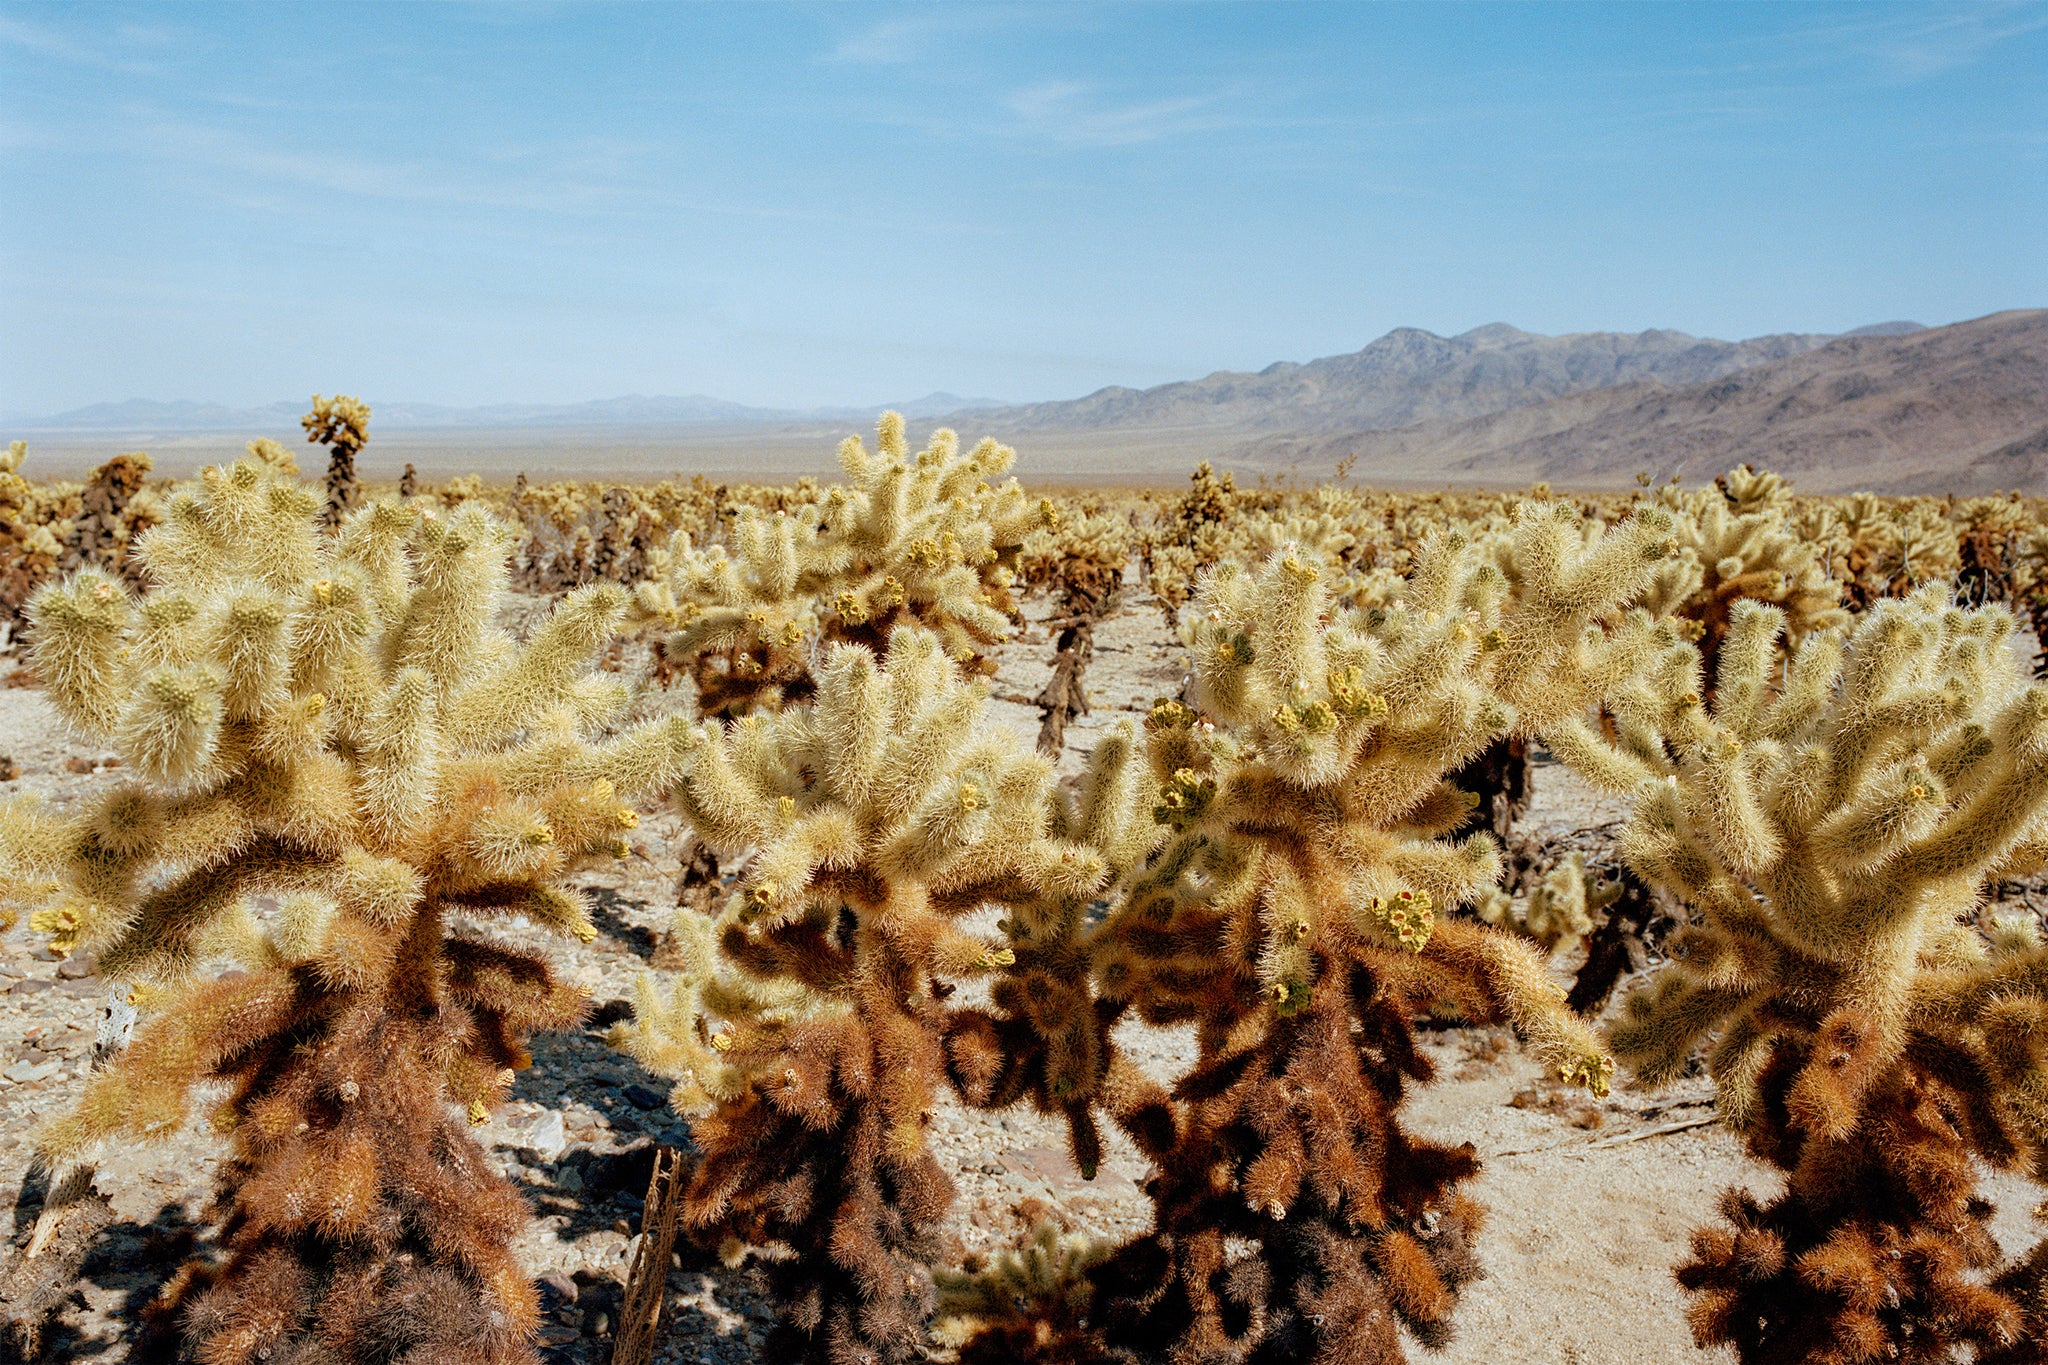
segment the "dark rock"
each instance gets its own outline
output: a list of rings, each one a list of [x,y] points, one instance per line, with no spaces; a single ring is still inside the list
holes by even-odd
[[[622,1093],[629,1102],[641,1110],[654,1110],[665,1103],[665,1097],[650,1088],[634,1082],[622,1088]]]
[[[42,978],[26,978],[14,982],[8,990],[10,995],[28,995],[56,989],[57,983],[53,980]]]
[[[623,1296],[623,1287],[617,1280],[589,1271],[579,1271],[575,1279],[583,1286],[579,1299],[579,1305],[587,1315],[600,1311],[616,1313]]]
[[[92,976],[96,971],[96,957],[88,956],[67,958],[57,967],[57,973],[60,978],[77,980]]]
[[[607,1028],[614,1024],[630,1020],[634,1013],[631,1002],[623,998],[615,998],[606,1001],[596,1007],[588,1018],[587,1026],[591,1028]]]
[[[633,1146],[612,1153],[592,1153],[584,1170],[584,1179],[588,1187],[596,1192],[615,1195],[621,1193],[642,1196],[651,1180],[657,1148],[644,1140]]]

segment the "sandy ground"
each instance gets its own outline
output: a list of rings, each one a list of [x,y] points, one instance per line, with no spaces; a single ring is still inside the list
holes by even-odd
[[[1491,1209],[1481,1248],[1488,1276],[1467,1292],[1449,1348],[1415,1356],[1454,1365],[1506,1362],[1611,1365],[1710,1358],[1693,1348],[1670,1269],[1727,1185],[1770,1186],[1717,1124],[1631,1141],[1662,1126],[1711,1117],[1708,1093],[1698,1081],[1657,1096],[1624,1089],[1600,1106],[1555,1091],[1507,1034],[1455,1029],[1425,1038],[1442,1079],[1414,1100],[1409,1114],[1423,1133],[1476,1144],[1487,1164],[1475,1192]],[[607,1048],[596,1028],[541,1037],[509,1103],[480,1133],[498,1163],[530,1197],[537,1216],[519,1251],[543,1285],[549,1358],[566,1363],[604,1360],[654,1143],[687,1141],[687,1129],[665,1107],[666,1085]],[[1126,1235],[1145,1227],[1144,1162],[1117,1137],[1096,1181],[1082,1182],[1066,1162],[1062,1128],[1025,1112],[989,1117],[946,1107],[933,1140],[960,1188],[949,1231],[961,1253],[1005,1245],[1042,1217],[1103,1235]],[[48,1360],[128,1360],[127,1322],[191,1242],[218,1155],[209,1140],[190,1134],[161,1147],[111,1153],[97,1175],[120,1220],[102,1238],[58,1323]],[[0,942],[0,1214],[21,1235],[42,1197],[30,1167],[30,1125],[78,1094],[106,988],[85,963],[55,961],[18,928]],[[568,975],[616,1015],[668,926],[681,825],[671,813],[649,806],[634,856],[615,871],[582,879],[598,898],[601,935],[590,945],[553,946]],[[751,1361],[772,1313],[751,1277],[685,1250],[672,1271],[661,1361]],[[1101,628],[1089,682],[1094,711],[1071,727],[1064,767],[1072,771],[1095,736],[1181,685],[1183,658],[1157,614],[1135,600]],[[21,773],[0,790],[38,792],[62,807],[116,779],[87,769],[100,754],[71,740],[34,691],[0,689],[0,747]],[[1578,830],[1619,814],[1558,768],[1538,769],[1532,828]],[[2016,1250],[2042,1233],[2027,1217],[2041,1196],[2010,1177],[1988,1180],[2002,1242]],[[1048,673],[1049,644],[1036,630],[1004,650],[997,694],[1033,696]],[[1130,1024],[1122,1040],[1149,1070],[1170,1079],[1190,1052],[1184,1036]],[[1039,725],[1035,707],[998,699],[995,715],[1030,741]]]

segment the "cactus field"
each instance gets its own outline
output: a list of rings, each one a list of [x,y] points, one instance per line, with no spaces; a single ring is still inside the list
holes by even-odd
[[[2043,1365],[2048,1348],[2048,496],[1817,496],[1745,464],[1708,483],[1388,494],[1334,473],[1247,485],[1205,463],[1160,489],[1046,486],[1000,437],[940,430],[919,446],[894,412],[838,448],[838,477],[781,484],[376,481],[371,406],[316,396],[297,450],[266,440],[186,481],[116,451],[81,483],[42,478],[21,442],[0,463],[0,1179],[12,1240],[0,1253],[0,1358],[268,1365],[1004,1361],[1133,1365],[1448,1362]]]

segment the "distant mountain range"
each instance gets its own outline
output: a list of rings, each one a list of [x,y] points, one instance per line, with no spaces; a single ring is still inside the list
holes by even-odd
[[[842,420],[870,421],[879,408],[832,408],[789,410],[753,407],[699,395],[680,397],[632,395],[573,404],[504,404],[470,407],[372,400],[373,420],[377,428],[408,430],[480,428],[627,426],[775,423]],[[45,417],[18,421],[11,425],[39,431],[172,432],[227,432],[297,426],[309,403],[281,401],[249,409],[195,402],[133,399],[92,405]],[[904,403],[890,405],[912,418],[939,416],[963,409],[1000,407],[1000,400],[935,393]]]
[[[1034,404],[972,414],[1002,432],[1180,427],[1299,433],[1400,428],[1421,422],[1474,417],[1590,390],[1641,382],[1680,385],[1713,380],[1741,369],[1818,349],[1837,339],[1828,334],[1779,334],[1730,343],[1667,330],[1542,336],[1496,322],[1447,339],[1415,328],[1396,329],[1355,353],[1301,363],[1281,362],[1254,373],[1220,371],[1203,378],[1140,390],[1110,387],[1073,401]],[[1916,323],[1879,324],[1849,335],[1898,335],[1922,330]]]
[[[2048,491],[2048,310],[2015,310],[1936,329],[1868,330],[1688,385],[1641,379],[1460,419],[1425,421],[1400,429],[1249,436],[1235,453],[1256,464],[1316,464],[1356,454],[1360,479],[1425,470],[1445,479],[1497,482],[1542,478],[1567,486],[1620,485],[1638,471],[1705,478],[1745,461],[1795,475],[1799,486],[1817,491],[1850,488],[1937,492]]]
[[[2048,490],[2048,310],[2015,310],[1935,329],[1894,321],[1839,334],[1781,334],[1728,343],[1667,330],[1542,336],[1497,323],[1447,338],[1404,327],[1351,354],[1138,389],[1110,387],[1071,401],[1010,405],[940,393],[895,406],[924,427],[943,423],[1012,442],[1026,453],[1024,473],[1057,480],[1177,481],[1196,460],[1316,478],[1355,454],[1354,478],[1380,483],[1517,483],[1542,478],[1567,487],[1625,485],[1638,471],[1703,479],[1744,460],[1784,470],[1813,492],[1862,487],[1906,491]],[[522,404],[467,408],[375,401],[373,430],[401,438],[375,448],[390,458],[470,460],[480,448],[529,469],[716,470],[746,478],[827,470],[833,433],[867,427],[878,408],[772,410],[699,397],[628,397],[571,405]],[[239,433],[295,430],[303,402],[249,409],[138,401],[89,407],[12,427],[97,446],[97,434]],[[480,443],[464,431],[505,433]]]

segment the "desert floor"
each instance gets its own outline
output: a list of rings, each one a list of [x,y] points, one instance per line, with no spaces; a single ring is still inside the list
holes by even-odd
[[[1486,1163],[1475,1193],[1491,1210],[1481,1249],[1488,1276],[1467,1291],[1448,1349],[1414,1356],[1453,1365],[1505,1362],[1610,1365],[1710,1359],[1693,1347],[1670,1270],[1727,1185],[1771,1186],[1716,1123],[1703,1080],[1652,1095],[1624,1087],[1599,1105],[1557,1090],[1507,1034],[1464,1028],[1425,1035],[1440,1082],[1416,1096],[1408,1112],[1424,1134],[1475,1143]],[[565,1362],[604,1361],[654,1143],[687,1143],[687,1127],[666,1108],[666,1085],[605,1045],[602,1026],[539,1038],[511,1101],[478,1135],[531,1200],[537,1217],[520,1250],[543,1286],[549,1358]],[[1063,1127],[1025,1112],[991,1118],[948,1107],[936,1125],[935,1145],[960,1187],[950,1230],[962,1254],[1008,1244],[1041,1218],[1107,1235],[1144,1227],[1143,1161],[1119,1144],[1093,1182],[1082,1182],[1065,1160]],[[192,1242],[220,1149],[194,1132],[160,1147],[111,1153],[96,1178],[117,1211],[57,1322],[48,1360],[127,1361],[132,1320]],[[57,962],[17,929],[0,942],[0,1215],[23,1237],[41,1201],[42,1182],[30,1173],[32,1124],[79,1094],[107,988],[85,961]],[[636,979],[657,963],[672,912],[682,826],[672,813],[649,806],[633,857],[616,870],[582,879],[598,901],[601,935],[589,945],[554,944],[556,958],[599,1006],[598,1020],[620,1016]],[[772,1313],[748,1267],[732,1270],[688,1249],[676,1258],[658,1360],[733,1362],[752,1360]],[[1094,711],[1070,729],[1064,770],[1075,771],[1091,738],[1181,686],[1183,654],[1157,613],[1136,594],[1100,631],[1089,682]],[[70,806],[119,778],[95,767],[100,752],[71,741],[38,692],[0,689],[0,748],[21,770],[6,786]],[[1542,766],[1528,827],[1560,832],[1596,825],[1620,814],[1558,767]],[[1050,642],[1036,629],[1004,650],[997,697],[1032,697],[1048,675]],[[2014,1251],[2043,1233],[2028,1217],[2041,1196],[2016,1178],[1990,1177],[1985,1192],[1999,1204],[1998,1235]],[[1190,1050],[1183,1036],[1130,1024],[1124,1041],[1161,1078],[1171,1078]],[[998,699],[992,709],[1030,742],[1039,721],[1034,706]]]

